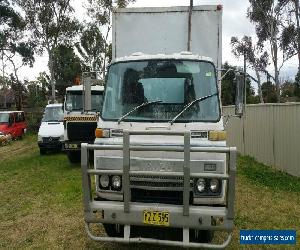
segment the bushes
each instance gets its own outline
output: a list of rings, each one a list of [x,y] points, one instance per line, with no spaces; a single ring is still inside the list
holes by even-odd
[[[25,114],[27,125],[27,130],[31,132],[37,132],[39,128],[43,114],[42,112],[26,112]]]

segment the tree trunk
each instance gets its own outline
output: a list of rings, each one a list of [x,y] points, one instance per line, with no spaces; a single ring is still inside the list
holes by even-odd
[[[51,93],[51,98],[53,102],[54,102],[56,98],[55,95],[55,87],[54,74],[53,57],[52,50],[48,50],[49,60],[49,65],[50,75],[51,91],[52,95]]]
[[[255,68],[255,71],[257,79],[258,89],[258,93],[260,101],[260,103],[264,103],[263,97],[262,95],[261,84],[261,80],[259,72],[257,68]]]
[[[6,91],[6,86],[5,73],[5,69],[4,56],[4,52],[2,49],[2,63],[3,79],[3,88],[4,102],[3,106],[5,110],[7,108],[7,104]]]
[[[300,72],[300,20],[299,20],[300,18],[299,13],[300,15],[299,11],[300,13],[299,6],[299,0],[294,0],[295,8],[296,25],[297,31],[297,47],[298,63],[298,72]]]

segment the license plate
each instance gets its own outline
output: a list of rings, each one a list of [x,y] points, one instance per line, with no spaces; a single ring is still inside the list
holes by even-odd
[[[144,210],[143,213],[143,223],[146,224],[156,225],[163,226],[169,226],[169,212],[161,211],[154,211]]]
[[[77,149],[77,144],[68,144],[68,148],[73,149]]]

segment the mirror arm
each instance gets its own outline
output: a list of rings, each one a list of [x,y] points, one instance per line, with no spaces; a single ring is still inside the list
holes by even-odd
[[[242,116],[240,115],[223,115],[224,123],[224,130],[226,128],[231,118],[240,118],[240,120]]]

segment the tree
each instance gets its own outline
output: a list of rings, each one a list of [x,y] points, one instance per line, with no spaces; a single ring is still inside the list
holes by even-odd
[[[242,72],[242,69],[235,66],[229,65],[226,61],[222,68],[224,69],[222,74],[223,74],[224,78],[222,80],[221,95],[222,103],[224,106],[231,105],[235,105],[236,87],[235,75],[237,71]],[[246,103],[250,104],[259,102],[255,96],[255,92],[251,84],[249,77],[247,77],[246,82]]]
[[[130,3],[135,2],[135,0],[88,0],[89,4],[87,8],[88,14],[92,19],[92,23],[88,24],[89,28],[85,30],[81,39],[81,43],[77,45],[81,45],[81,49],[79,49],[80,54],[85,58],[89,58],[92,63],[91,68],[101,71],[104,80],[105,76],[106,68],[110,61],[112,57],[111,53],[112,51],[109,36],[111,29],[111,17],[112,13],[115,8],[124,8]],[[98,54],[94,53],[97,49],[100,53]],[[89,49],[86,45],[91,44],[91,46]]]
[[[10,5],[10,2],[6,1],[0,1],[0,10],[1,14],[0,21],[1,26],[0,37],[1,63],[2,61],[2,77],[9,76],[12,82],[12,86],[16,95],[17,105],[18,110],[22,109],[22,92],[24,89],[20,80],[18,74],[19,69],[25,65],[33,66],[34,58],[34,50],[35,44],[26,37],[26,24],[21,15],[14,10]],[[7,68],[8,64],[12,69],[12,72],[8,72]],[[5,93],[7,86],[3,86]],[[18,62],[18,58],[22,58],[20,62]]]
[[[74,38],[78,31],[80,26],[78,21],[70,15],[74,11],[70,4],[70,0],[16,0],[21,8],[23,9],[26,15],[26,21],[28,24],[34,38],[39,46],[39,52],[42,53],[45,49],[48,53],[49,61],[48,65],[50,72],[50,78],[52,90],[52,99],[55,100],[55,88],[54,73],[55,75],[54,66],[54,49],[60,44],[70,44],[74,43]]]
[[[241,41],[236,37],[232,37],[231,39],[232,53],[238,58],[245,55],[245,59],[255,72],[256,73],[256,77],[258,88],[258,93],[260,100],[261,103],[263,103],[263,99],[261,89],[261,80],[260,73],[266,71],[266,68],[268,64],[268,53],[265,51],[263,52],[261,47],[257,46],[258,45],[253,45],[252,41],[252,37],[244,36],[241,40]]]
[[[279,0],[279,1],[281,5],[286,6],[287,11],[286,9],[287,14],[285,22],[285,26],[282,37],[283,37],[283,45],[288,51],[288,49],[297,53],[298,63],[298,72],[295,78],[295,95],[299,97],[300,97],[300,11],[299,0]]]
[[[46,89],[42,86],[41,87],[38,81],[31,81],[27,83],[27,103],[30,108],[42,107],[46,105],[47,103],[47,93]]]
[[[75,47],[79,53],[84,63],[88,66],[90,71],[101,71],[101,73],[103,69],[104,57],[108,52],[104,49],[106,49],[105,46],[106,42],[103,37],[100,31],[95,23],[93,25],[93,23],[89,25],[86,25],[82,32],[80,39],[80,42],[76,43]]]
[[[82,66],[79,58],[74,52],[73,48],[68,46],[62,45],[60,45],[54,49],[53,54],[53,61],[54,77],[59,96],[62,97],[64,96],[66,87],[73,85],[76,76],[80,75],[85,66],[84,65]]]
[[[276,86],[271,82],[264,82],[262,85],[262,92],[265,104],[266,103],[274,103],[278,102],[278,99],[276,91]]]
[[[247,14],[251,22],[255,23],[256,32],[258,39],[258,43],[261,47],[266,41],[269,45],[271,50],[271,58],[273,63],[274,71],[274,77],[275,81],[277,98],[278,102],[280,101],[280,84],[279,79],[280,71],[286,61],[290,59],[294,54],[293,50],[288,49],[284,46],[283,39],[283,33],[284,27],[282,21],[285,13],[285,4],[281,4],[274,0],[249,0],[250,4]],[[281,54],[281,63],[280,65],[279,58]]]

